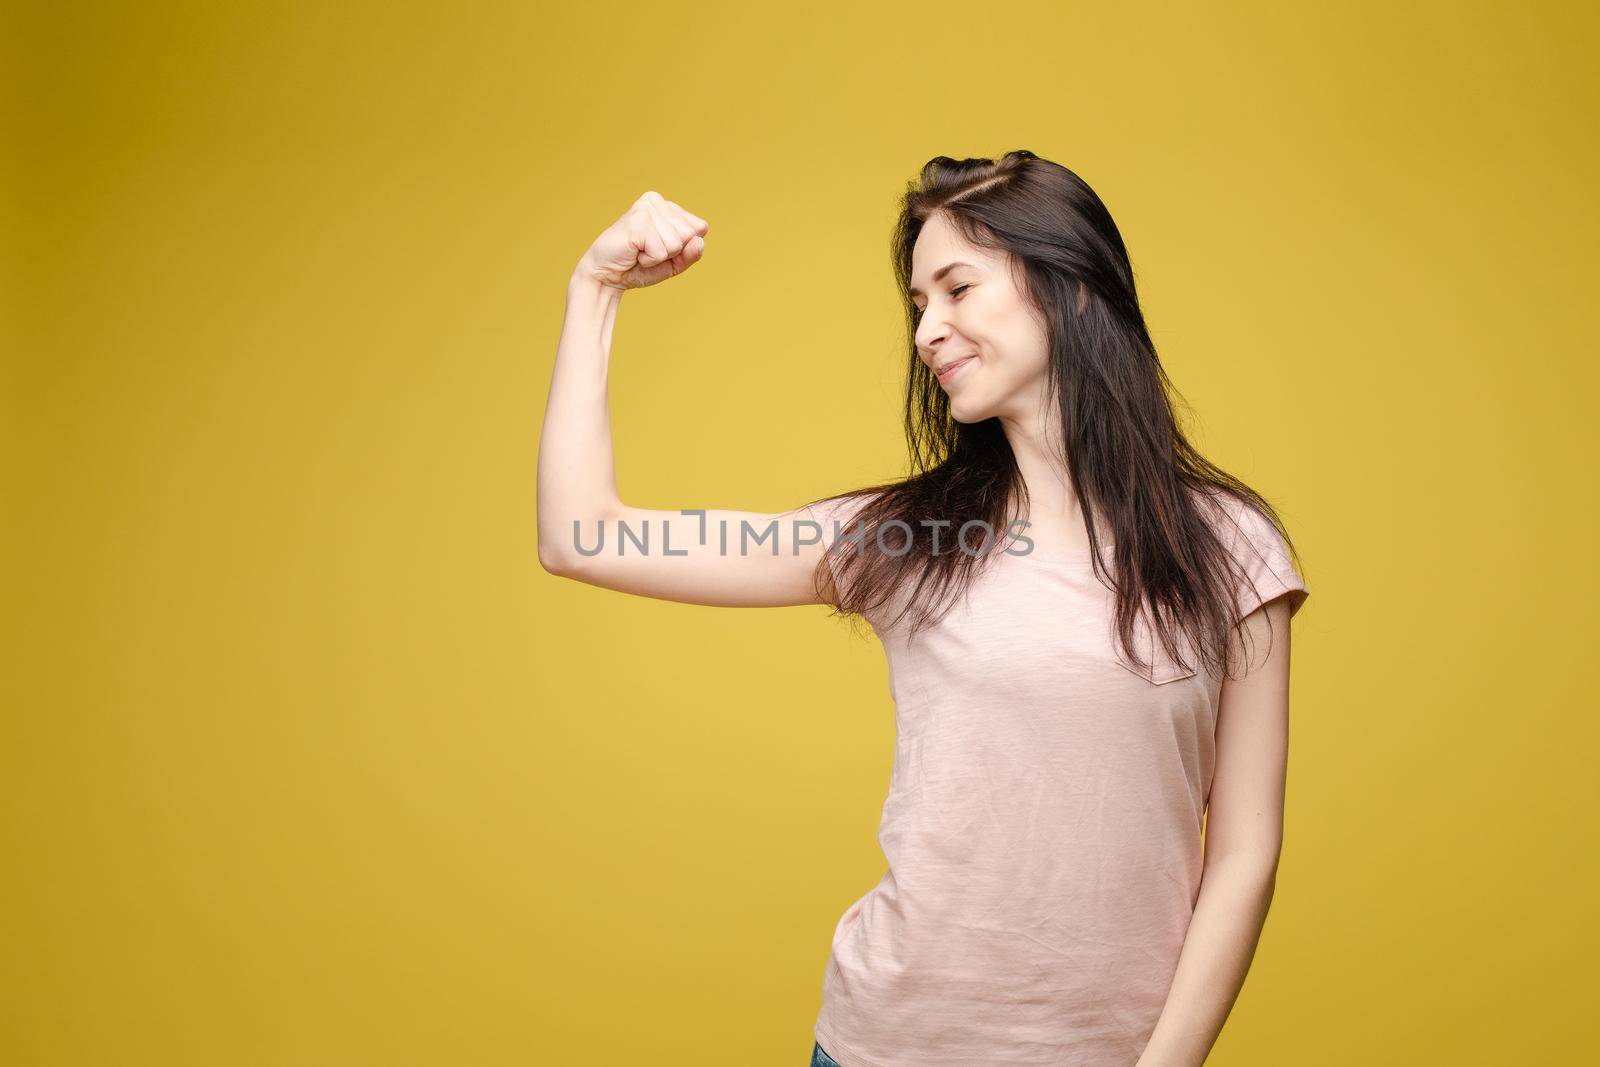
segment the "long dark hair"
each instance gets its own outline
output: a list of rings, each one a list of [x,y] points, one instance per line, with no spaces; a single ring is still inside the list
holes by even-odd
[[[1024,276],[1017,280],[1048,325],[1048,385],[1057,398],[1069,477],[1085,518],[1095,575],[1116,593],[1115,634],[1134,665],[1149,667],[1135,647],[1134,628],[1140,611],[1163,649],[1186,668],[1202,666],[1216,675],[1227,672],[1229,637],[1241,618],[1237,595],[1242,569],[1206,512],[1227,495],[1264,515],[1295,552],[1278,515],[1260,495],[1201,456],[1185,437],[1173,413],[1175,391],[1158,359],[1141,310],[1126,246],[1107,209],[1092,188],[1070,169],[1018,149],[996,160],[934,157],[907,186],[892,241],[893,266],[905,306],[910,341],[904,419],[911,475],[849,492],[870,496],[845,527],[865,530],[864,550],[834,553],[839,578],[832,599],[842,614],[857,614],[899,600],[891,625],[906,623],[912,634],[942,618],[992,556],[951,546],[950,532],[978,519],[1001,536],[1027,507],[1027,489],[998,417],[964,425],[951,417],[948,397],[918,353],[915,336],[919,315],[909,293],[914,245],[925,223],[938,212],[970,243],[1009,254]],[[1100,513],[1112,534],[1113,571],[1107,574],[1096,529]],[[826,590],[830,568],[818,565],[818,590]],[[933,552],[936,521],[950,520]],[[876,532],[893,519],[898,529],[879,540]],[[1200,662],[1188,664],[1181,637]]]

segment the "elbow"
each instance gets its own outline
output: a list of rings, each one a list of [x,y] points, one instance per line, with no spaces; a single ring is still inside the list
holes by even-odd
[[[541,568],[549,574],[560,577],[570,577],[574,570],[569,553],[562,551],[555,538],[542,534],[538,538],[537,554]]]
[[[591,517],[573,518],[571,510],[551,508],[542,509],[537,524],[537,549],[540,566],[548,573],[561,577],[578,578],[590,572],[593,558],[600,550],[598,546],[591,552],[585,551],[579,538],[580,526],[597,522],[603,534],[604,526],[612,522],[616,509],[597,507],[578,511],[577,514]]]

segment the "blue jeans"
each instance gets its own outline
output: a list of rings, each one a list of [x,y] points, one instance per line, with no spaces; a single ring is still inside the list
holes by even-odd
[[[827,1054],[822,1048],[819,1043],[814,1043],[814,1048],[809,1067],[840,1067],[840,1065]]]

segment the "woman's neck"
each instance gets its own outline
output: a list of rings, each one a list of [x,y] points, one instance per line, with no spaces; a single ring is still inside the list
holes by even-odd
[[[1069,464],[1064,443],[1058,429],[1048,435],[1044,432],[1042,419],[1025,420],[1002,416],[1002,425],[1028,495],[1026,534],[1042,547],[1072,550],[1088,547],[1088,536],[1081,503],[1071,483]],[[1112,543],[1113,537],[1104,515],[1096,515],[1102,545]],[[1013,505],[1011,515],[1021,517],[1019,505]]]

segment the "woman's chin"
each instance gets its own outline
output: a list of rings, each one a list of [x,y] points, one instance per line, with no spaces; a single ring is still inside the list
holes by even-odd
[[[970,424],[983,421],[989,417],[989,413],[970,403],[964,403],[961,399],[952,398],[949,408],[950,415],[957,423]]]

